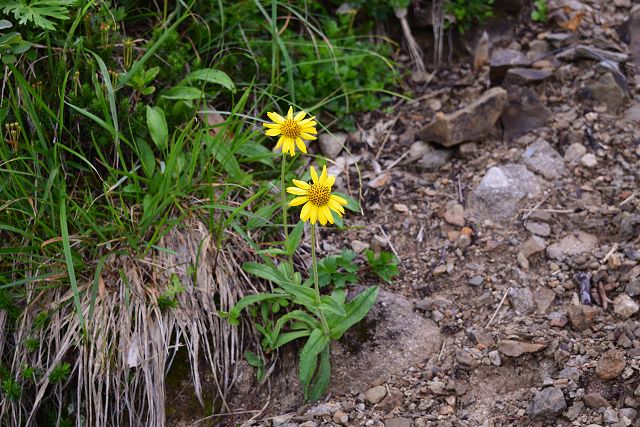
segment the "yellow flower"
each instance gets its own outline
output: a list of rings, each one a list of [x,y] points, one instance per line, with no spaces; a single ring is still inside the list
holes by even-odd
[[[295,156],[295,146],[303,153],[308,153],[304,141],[315,140],[317,132],[315,127],[317,124],[314,117],[304,119],[306,115],[305,111],[300,111],[294,117],[292,108],[290,105],[286,118],[275,112],[267,112],[268,117],[275,123],[266,123],[262,125],[267,128],[266,133],[267,136],[276,136],[280,135],[275,149],[282,147],[282,152]]]
[[[347,201],[343,198],[336,195],[331,194],[331,188],[335,181],[335,176],[327,174],[326,166],[324,166],[320,177],[312,165],[310,169],[312,184],[306,182],[294,179],[295,187],[288,187],[286,192],[299,196],[290,201],[288,206],[296,206],[304,204],[301,210],[300,218],[304,221],[309,221],[312,225],[319,221],[323,226],[328,222],[333,224],[334,220],[331,211],[336,212],[341,218],[345,211],[343,207],[347,205]]]

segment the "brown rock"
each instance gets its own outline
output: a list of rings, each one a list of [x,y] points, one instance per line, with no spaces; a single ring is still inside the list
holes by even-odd
[[[505,75],[510,68],[528,66],[531,62],[524,53],[516,50],[506,49],[495,49],[492,53],[490,60],[490,80],[494,83],[499,83],[504,79]]]
[[[376,409],[388,412],[393,410],[401,406],[404,401],[404,397],[403,393],[395,389],[391,389],[387,395],[380,403],[376,405]]]
[[[517,138],[522,135],[543,125],[550,116],[551,112],[539,99],[534,92],[526,88],[522,88],[515,86],[510,86],[508,89],[508,95],[507,102],[501,117],[501,122],[503,126],[505,139],[512,140]]]
[[[436,142],[447,147],[453,146],[468,141],[479,140],[495,132],[495,124],[500,116],[507,98],[507,92],[502,87],[495,87],[485,92],[480,98],[468,106],[449,114],[437,114],[434,120],[419,131],[418,135],[423,142]]]
[[[341,410],[339,410],[333,415],[333,419],[334,423],[342,425],[348,425],[349,419],[349,415]]]
[[[551,71],[543,69],[514,68],[507,71],[506,76],[504,82],[505,85],[521,85],[540,82],[548,78],[554,74]]]
[[[626,361],[623,351],[616,349],[611,349],[602,355],[596,366],[596,373],[598,377],[604,380],[610,380],[619,377],[623,372],[626,365]]]
[[[546,251],[548,256],[553,259],[562,260],[568,257],[584,254],[592,251],[596,246],[598,241],[597,237],[588,233],[581,231],[577,231],[569,234],[563,238],[558,242],[547,247]]]
[[[594,319],[599,312],[599,310],[597,307],[585,305],[573,305],[568,308],[568,316],[570,321],[573,328],[579,331],[583,331],[590,328],[593,323]]]
[[[597,409],[610,406],[609,402],[599,393],[588,393],[583,398],[585,405],[590,408]]]
[[[383,399],[387,394],[387,390],[385,386],[381,385],[379,386],[373,387],[369,389],[365,392],[365,399],[368,403],[372,404],[376,404],[383,400]]]
[[[411,420],[406,418],[399,417],[395,418],[388,419],[384,421],[385,427],[410,427],[411,425]]]
[[[444,213],[444,218],[446,222],[450,224],[455,225],[462,227],[464,226],[464,207],[460,204],[455,202],[451,202],[447,204],[446,209]]]
[[[530,343],[512,340],[502,340],[498,345],[498,351],[503,354],[512,357],[517,357],[525,353],[533,353],[542,350],[547,346],[544,344],[540,344]]]

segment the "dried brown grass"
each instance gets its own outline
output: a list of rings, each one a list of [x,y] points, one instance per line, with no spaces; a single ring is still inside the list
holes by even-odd
[[[0,417],[2,424],[37,426],[45,404],[57,408],[58,416],[70,414],[77,425],[98,426],[139,426],[160,427],[165,425],[165,377],[179,348],[186,348],[190,364],[191,380],[198,400],[205,405],[201,373],[205,369],[214,375],[216,389],[214,395],[225,411],[225,397],[234,383],[236,362],[241,356],[242,338],[251,334],[247,328],[233,328],[217,314],[218,310],[227,311],[252,285],[239,266],[246,244],[230,235],[223,248],[218,249],[205,224],[192,218],[170,232],[157,244],[165,250],[156,249],[142,259],[126,255],[111,255],[101,273],[93,313],[89,319],[93,288],[88,278],[83,290],[82,304],[86,321],[86,336],[72,304],[72,292],[61,287],[44,290],[28,289],[26,296],[28,303],[13,332],[3,336],[12,335],[11,372],[19,372],[25,366],[37,367],[41,372],[31,390],[15,402],[5,399],[0,402]],[[177,295],[178,308],[161,310],[156,300],[170,287],[171,275],[177,276],[185,290]],[[63,360],[72,365],[72,374],[64,383],[50,384],[49,374]],[[44,309],[51,313],[50,322],[40,330],[34,326],[35,317]],[[41,344],[38,350],[29,353],[23,344],[28,337],[37,337]],[[0,339],[0,355],[7,361],[8,346]],[[0,329],[6,327],[6,313],[0,313]]]

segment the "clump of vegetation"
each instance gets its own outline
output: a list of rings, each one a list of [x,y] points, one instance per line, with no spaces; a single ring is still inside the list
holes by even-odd
[[[444,6],[447,14],[453,18],[453,23],[458,30],[462,33],[469,30],[472,26],[485,21],[493,16],[493,6],[494,0],[447,0]]]
[[[530,15],[532,20],[536,22],[546,22],[548,19],[548,15],[549,11],[548,7],[547,0],[534,0],[533,4],[533,8]]]

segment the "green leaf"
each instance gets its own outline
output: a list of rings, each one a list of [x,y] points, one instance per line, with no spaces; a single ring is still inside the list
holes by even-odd
[[[233,307],[228,313],[224,313],[220,312],[219,314],[224,317],[227,317],[230,324],[236,326],[239,324],[239,320],[240,312],[246,307],[257,302],[264,301],[272,299],[282,298],[284,296],[279,293],[261,293],[263,294],[258,294],[246,296],[240,299]]]
[[[164,113],[164,111],[159,107],[155,107],[147,106],[146,110],[147,122],[151,137],[158,149],[162,151],[166,149],[168,145],[168,128]]]
[[[342,336],[349,328],[363,319],[374,305],[378,294],[378,287],[371,287],[364,291],[344,306],[346,313],[346,317],[336,319],[332,317],[332,322],[329,322],[329,318],[327,318],[330,328],[330,335],[332,339],[340,339]]]
[[[345,310],[341,304],[337,303],[334,299],[329,296],[322,296],[321,299],[320,309],[326,312],[327,311],[331,312],[340,316],[346,316]]]
[[[173,100],[195,100],[200,99],[205,97],[205,93],[201,90],[197,88],[192,87],[180,86],[175,87],[171,88],[162,94],[162,97]]]
[[[252,262],[245,262],[242,266],[243,270],[248,273],[252,274],[256,276],[270,281],[278,285],[288,281],[286,277],[276,268],[272,265],[268,265],[260,263]]]
[[[303,234],[304,228],[304,222],[300,220],[289,234],[284,244],[286,252],[290,255],[293,255],[297,249],[300,243]]]
[[[328,387],[330,380],[331,371],[330,356],[330,346],[326,345],[320,356],[320,365],[314,380],[313,386],[310,392],[309,391],[308,401],[316,401],[320,399]]]
[[[310,335],[310,330],[295,330],[297,331],[287,332],[280,334],[275,342],[272,347],[274,350],[290,342],[300,338],[305,337]]]
[[[264,366],[264,362],[262,358],[256,354],[248,350],[244,351],[244,356],[248,364],[253,367],[257,367]]]
[[[347,201],[347,206],[346,204],[345,208],[354,212],[360,212],[361,210],[360,204],[353,198],[345,194],[338,192],[334,192],[333,194],[337,195],[343,198]]]
[[[12,27],[13,25],[10,21],[2,19],[1,21],[0,19],[0,30],[4,30]]]
[[[314,329],[311,333],[306,343],[300,353],[299,378],[304,391],[305,399],[308,399],[311,390],[309,389],[313,375],[316,369],[317,363],[317,357],[329,343],[329,338],[319,329]]]
[[[236,90],[235,85],[229,76],[225,73],[221,71],[214,69],[209,68],[207,69],[203,69],[197,70],[189,74],[183,81],[187,83],[192,84],[194,80],[204,81],[210,83],[217,84],[222,86],[233,92],[237,91]]]
[[[155,170],[155,158],[152,150],[150,146],[145,141],[141,139],[137,139],[136,142],[143,170],[147,178],[151,178]]]

